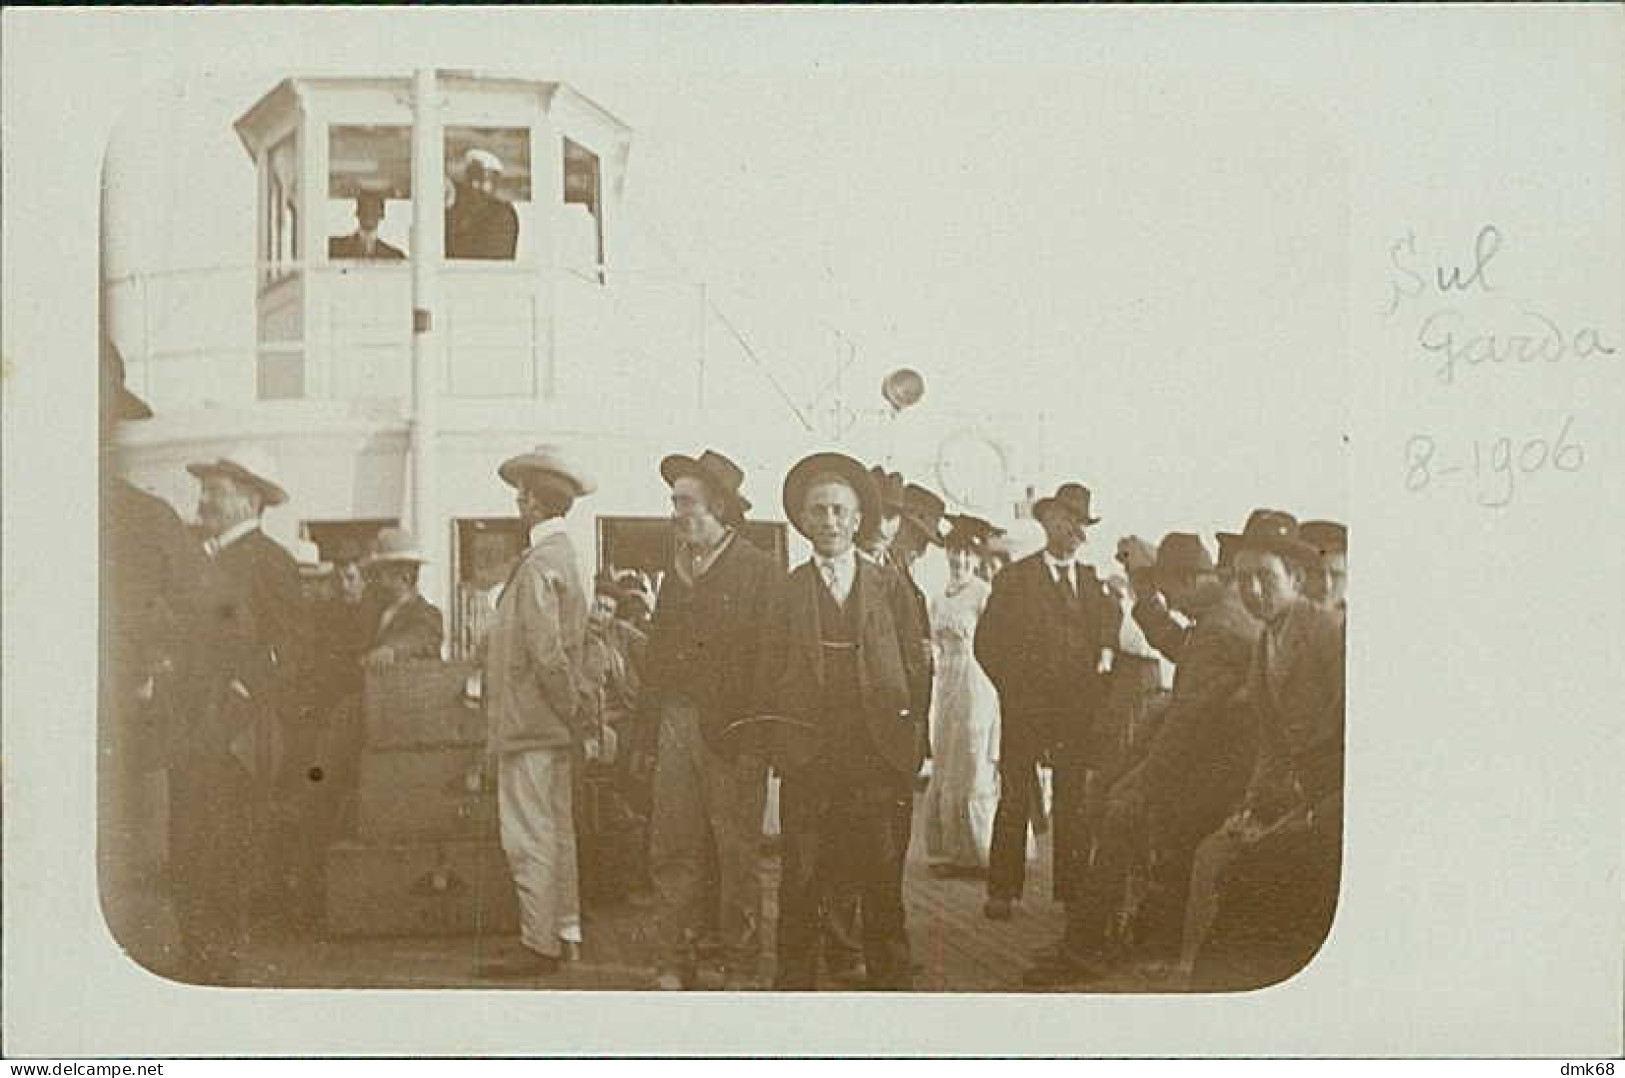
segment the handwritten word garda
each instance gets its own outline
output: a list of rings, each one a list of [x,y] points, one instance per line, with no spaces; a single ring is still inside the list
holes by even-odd
[[[1460,367],[1554,364],[1570,359],[1582,359],[1616,355],[1616,348],[1605,341],[1598,329],[1587,325],[1570,333],[1545,315],[1532,311],[1522,311],[1522,321],[1513,332],[1486,332],[1468,326],[1464,315],[1459,311],[1447,309],[1434,312],[1421,322],[1417,334],[1417,342],[1425,354],[1424,359],[1436,360],[1435,375],[1443,384],[1454,384]]]
[[[1574,421],[1572,415],[1566,416],[1556,437],[1550,440],[1540,437],[1521,439],[1505,436],[1473,440],[1469,447],[1470,458],[1446,458],[1433,435],[1421,434],[1411,436],[1406,445],[1406,489],[1418,494],[1436,485],[1471,479],[1477,503],[1488,508],[1501,508],[1511,504],[1519,488],[1519,476],[1529,477],[1550,470],[1573,473],[1583,470],[1586,458],[1584,446],[1570,437]]]
[[[1420,258],[1415,231],[1411,230],[1390,245],[1388,255],[1395,275],[1390,280],[1391,295],[1383,314],[1391,315],[1397,311],[1404,300],[1417,298],[1435,290],[1440,296],[1476,290],[1486,293],[1493,291],[1488,274],[1489,266],[1499,253],[1503,237],[1501,232],[1494,224],[1486,224],[1477,233],[1474,242],[1470,267],[1435,265],[1431,277],[1419,271],[1411,264],[1411,260]]]

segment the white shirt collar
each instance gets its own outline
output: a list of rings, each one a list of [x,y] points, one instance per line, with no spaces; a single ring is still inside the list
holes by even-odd
[[[1059,559],[1053,556],[1048,550],[1043,550],[1043,557],[1046,564],[1053,574],[1060,573],[1073,573],[1079,564],[1076,554],[1067,559]]]
[[[553,517],[533,525],[529,534],[529,544],[532,548],[551,536],[566,533],[565,519],[558,517]]]
[[[261,522],[256,518],[249,518],[233,526],[207,542],[204,546],[212,553],[217,553],[233,543],[259,528]]]
[[[855,547],[849,547],[844,553],[831,557],[827,557],[815,553],[813,559],[817,566],[832,565],[838,574],[845,575],[849,574],[855,569],[857,553]]]

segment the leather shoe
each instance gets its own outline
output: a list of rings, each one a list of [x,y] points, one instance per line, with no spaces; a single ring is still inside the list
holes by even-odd
[[[527,948],[522,948],[522,954],[506,959],[480,965],[477,976],[484,979],[502,979],[546,976],[558,972],[561,963],[558,957],[541,954]]]
[[[1013,913],[1011,900],[1003,898],[989,898],[984,905],[983,910],[984,917],[991,920],[1007,921],[1012,919]]]

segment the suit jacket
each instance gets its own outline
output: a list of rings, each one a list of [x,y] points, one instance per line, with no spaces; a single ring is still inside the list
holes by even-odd
[[[510,203],[468,186],[459,186],[455,203],[446,211],[445,232],[445,257],[456,259],[480,259],[513,260],[516,255],[518,228],[517,212]]]
[[[690,700],[698,710],[701,733],[713,750],[719,749],[721,731],[732,722],[749,714],[761,692],[756,680],[760,670],[764,625],[778,590],[783,586],[784,571],[774,559],[736,531],[723,551],[697,581],[689,582],[673,570],[664,575],[649,631],[644,715],[651,715],[662,694],[678,694]]]
[[[188,736],[186,749],[232,753],[264,782],[280,762],[280,725],[291,722],[308,705],[311,688],[311,622],[296,562],[283,547],[256,528],[225,547],[212,558],[206,576],[194,650],[200,656],[199,687],[204,694],[193,716],[202,725]],[[235,680],[247,696],[231,685]]]
[[[328,255],[330,259],[393,261],[404,260],[406,256],[401,250],[379,239],[375,240],[374,248],[370,256],[366,253],[359,233],[353,233],[342,237],[330,237],[328,243]]]
[[[920,769],[923,744],[919,726],[926,721],[929,699],[927,676],[918,643],[923,631],[915,624],[915,606],[899,575],[859,557],[847,604],[858,604],[858,696],[872,751],[890,768],[910,777]],[[832,736],[823,706],[825,673],[818,599],[825,584],[811,559],[792,571],[776,596],[766,622],[763,647],[763,710],[809,721],[821,727],[820,738]]]
[[[914,606],[914,619],[922,634],[919,643],[926,682],[924,695],[929,702],[934,691],[935,653],[933,645],[929,601],[914,579],[907,565],[888,557],[884,560],[874,559],[875,564],[896,574]],[[921,746],[924,758],[931,758],[930,726],[928,722],[921,725]]]
[[[1075,570],[1079,594],[1085,609],[1084,621],[1087,644],[1081,664],[1067,654],[1063,634],[1067,603],[1039,552],[1017,561],[994,577],[988,603],[977,626],[974,654],[999,691],[1003,739],[1036,739],[1041,746],[1060,742],[1078,747],[1086,754],[1093,718],[1105,699],[1106,681],[1097,671],[1100,648],[1116,646],[1122,611],[1089,567],[1080,565]]]
[[[442,613],[436,607],[420,595],[414,593],[391,618],[387,627],[379,628],[385,608],[381,605],[374,607],[371,612],[372,641],[369,648],[388,646],[393,649],[396,661],[438,660],[444,637]]]
[[[1304,598],[1294,601],[1276,623],[1264,628],[1255,648],[1248,680],[1249,697],[1257,719],[1258,754],[1245,800],[1262,822],[1341,790],[1344,746],[1344,621],[1335,611],[1327,610]]]
[[[564,748],[573,743],[578,725],[589,716],[584,699],[589,691],[582,670],[588,599],[583,589],[573,545],[565,534],[555,532],[524,552],[497,602],[496,614],[485,645],[484,692],[490,751],[501,753]]]
[[[1242,796],[1253,760],[1254,731],[1244,691],[1261,624],[1248,613],[1233,592],[1226,589],[1196,617],[1195,623],[1184,635],[1173,690],[1159,728],[1147,751],[1143,774],[1147,799],[1159,816],[1199,819],[1205,824],[1226,814]],[[1153,629],[1142,625],[1149,638]]]

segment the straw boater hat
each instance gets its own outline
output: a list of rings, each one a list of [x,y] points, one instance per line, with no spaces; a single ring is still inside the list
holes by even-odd
[[[1092,494],[1088,487],[1080,483],[1070,482],[1061,485],[1053,496],[1039,499],[1033,506],[1032,513],[1033,517],[1041,521],[1052,508],[1058,508],[1065,511],[1078,521],[1090,525],[1099,523],[1101,519],[1091,515]]]
[[[363,566],[368,568],[386,564],[401,564],[420,565],[427,564],[428,560],[421,553],[415,539],[407,530],[396,527],[390,527],[379,531],[374,552],[363,561]]]
[[[670,486],[682,478],[692,478],[700,480],[734,505],[738,516],[742,517],[751,509],[751,503],[741,493],[744,474],[737,464],[724,455],[711,449],[705,449],[697,458],[675,453],[662,459],[660,470],[663,480]]]
[[[288,495],[278,481],[275,466],[268,453],[257,446],[248,445],[232,448],[217,458],[187,464],[187,471],[200,480],[213,476],[223,476],[259,490],[267,506],[276,506],[288,502]]]
[[[880,506],[880,497],[871,473],[851,457],[835,452],[819,452],[804,458],[791,468],[783,483],[782,499],[787,518],[800,533],[806,538],[800,522],[806,491],[809,483],[821,475],[829,474],[838,477],[855,491],[865,524],[878,519]]]
[[[518,488],[521,484],[521,477],[528,472],[538,472],[554,476],[563,480],[570,486],[577,498],[591,494],[597,489],[596,481],[583,469],[577,466],[555,445],[543,444],[526,453],[520,454],[505,461],[498,468],[498,476],[509,485]]]
[[[1311,567],[1319,563],[1320,551],[1302,540],[1297,520],[1291,514],[1275,510],[1261,509],[1254,511],[1247,521],[1241,536],[1241,549],[1273,553],[1299,565]]]

